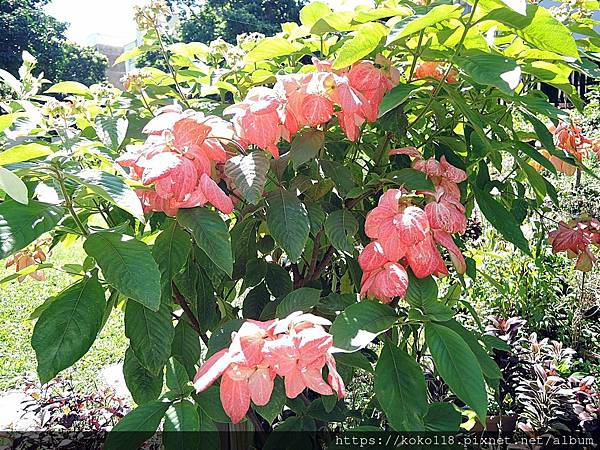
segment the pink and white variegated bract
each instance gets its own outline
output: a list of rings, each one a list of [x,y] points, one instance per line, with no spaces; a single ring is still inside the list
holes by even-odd
[[[323,395],[337,394],[339,398],[345,396],[344,383],[337,371],[335,361],[332,354],[333,337],[322,327],[331,323],[327,320],[310,314],[296,312],[283,319],[263,322],[248,319],[233,336],[231,345],[211,356],[199,369],[194,379],[194,385],[197,392],[202,392],[221,376],[220,397],[224,410],[234,423],[241,422],[253,402],[257,406],[267,405],[271,397],[276,375],[284,378],[286,397],[296,398],[306,387]],[[325,366],[329,367],[327,383],[323,378],[322,371]]]

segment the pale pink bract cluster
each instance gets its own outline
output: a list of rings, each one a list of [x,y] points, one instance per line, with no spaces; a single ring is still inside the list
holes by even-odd
[[[584,219],[582,220],[574,220],[567,222],[560,222],[557,229],[549,232],[548,236],[554,253],[562,252],[566,252],[569,257],[576,258],[575,269],[585,272],[591,270],[596,260],[590,248],[592,244],[600,248],[600,222],[596,219]]]
[[[367,216],[365,224],[365,232],[373,241],[364,248],[359,257],[359,263],[363,271],[361,286],[361,296],[373,296],[385,303],[389,303],[393,297],[404,297],[408,286],[407,266],[411,268],[416,277],[421,278],[431,275],[446,275],[448,271],[437,246],[438,244],[446,248],[458,273],[464,273],[467,267],[464,258],[451,235],[465,233],[466,225],[465,207],[460,203],[460,191],[457,183],[467,180],[465,172],[449,164],[443,156],[439,162],[434,158],[422,159],[414,147],[394,150],[390,154],[407,154],[414,157],[413,168],[424,172],[432,181],[436,190],[423,192],[428,201],[424,208],[413,205],[400,189],[389,189],[380,197],[378,205]]]
[[[276,159],[279,155],[278,144],[281,139],[290,141],[292,136],[304,127],[315,127],[328,122],[335,116],[349,140],[355,141],[359,138],[360,128],[365,121],[373,122],[377,119],[379,106],[385,94],[391,90],[399,76],[397,70],[388,66],[386,70],[378,68],[372,62],[362,61],[345,70],[333,70],[331,63],[313,58],[316,70],[312,72],[281,75],[277,77],[277,82],[273,88],[261,87],[253,87],[242,102],[228,107],[223,113],[234,115],[232,120],[236,132],[245,146],[252,144],[270,152]],[[379,63],[386,63],[380,58]]]
[[[283,319],[277,319],[265,322],[247,320],[234,335],[230,347],[214,354],[200,367],[194,379],[194,386],[198,393],[205,390],[221,376],[220,397],[224,410],[234,423],[240,422],[247,413],[251,401],[258,406],[266,405],[271,397],[276,375],[284,378],[286,396],[295,399],[306,387],[322,395],[331,395],[335,392],[340,399],[346,395],[343,381],[337,371],[332,351],[333,338],[322,326],[332,324],[328,320],[314,315],[296,312]],[[328,368],[328,383],[324,381],[322,373],[325,364]]]
[[[177,106],[170,106],[161,109],[156,116],[144,128],[144,133],[149,135],[144,144],[128,146],[126,152],[116,160],[121,166],[130,167],[132,177],[139,180],[146,186],[153,186],[153,189],[141,189],[137,191],[145,211],[162,211],[171,216],[175,216],[179,208],[191,208],[209,203],[228,215],[233,209],[233,202],[221,189],[214,180],[216,165],[224,163],[229,157],[221,140],[233,141],[234,137],[233,127],[230,123],[216,116],[205,116],[201,113],[190,110],[183,111]]]

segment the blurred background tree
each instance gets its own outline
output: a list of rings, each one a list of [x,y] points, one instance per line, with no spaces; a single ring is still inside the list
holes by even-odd
[[[92,84],[105,79],[105,72],[108,62],[106,57],[91,47],[84,47],[68,42],[65,36],[67,25],[46,14],[43,9],[49,0],[0,0],[0,67],[16,76],[21,61],[21,54],[25,49],[38,59],[38,68],[43,71],[46,78],[53,82],[68,80],[77,80],[85,84]]]
[[[180,0],[172,0],[179,12],[181,38],[186,42],[197,41],[207,43],[220,37],[230,43],[235,43],[237,35],[245,33],[256,32],[268,35],[273,35],[280,31],[280,24],[287,22],[298,21],[300,8],[306,3],[302,0]]]

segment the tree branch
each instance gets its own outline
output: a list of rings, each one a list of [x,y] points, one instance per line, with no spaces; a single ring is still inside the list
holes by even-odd
[[[189,320],[192,327],[197,333],[203,341],[205,345],[208,345],[208,338],[205,333],[202,332],[200,324],[198,320],[192,311],[187,301],[173,282],[172,284],[172,290],[176,304],[180,306]]]

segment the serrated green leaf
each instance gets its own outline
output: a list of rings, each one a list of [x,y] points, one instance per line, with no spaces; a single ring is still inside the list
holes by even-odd
[[[156,312],[159,308],[161,295],[160,272],[148,246],[144,243],[129,236],[114,232],[99,232],[88,236],[83,246],[87,254],[94,258],[101,269],[104,277],[107,282],[125,296]]]
[[[310,225],[306,209],[297,196],[290,192],[283,189],[279,189],[269,194],[267,198],[268,207],[267,214],[267,223],[270,233],[275,240],[277,244],[283,248],[292,262],[297,262],[304,249],[310,230]]]
[[[246,155],[240,155],[230,158],[225,164],[224,169],[226,176],[230,178],[245,200],[252,204],[256,204],[261,200],[264,189],[269,168],[269,161],[263,151],[256,151]]]
[[[104,291],[98,280],[96,275],[83,279],[60,293],[54,299],[41,314],[34,328],[32,338],[32,346],[35,350],[38,363],[37,370],[40,380],[44,384],[56,376],[58,372],[72,365],[86,353],[94,342],[101,327],[104,311],[106,304]]]
[[[32,200],[26,205],[10,200],[0,203],[0,259],[3,259],[28,245],[44,233],[53,229],[62,218],[64,214],[64,209],[59,206],[43,203]]]
[[[422,369],[413,357],[391,343],[387,342],[382,351],[376,366],[374,379],[375,395],[393,429],[397,431],[422,431],[424,427],[424,418],[428,411],[427,390]]]
[[[331,243],[338,251],[352,254],[354,250],[354,238],[358,231],[359,226],[358,222],[354,216],[349,210],[343,209],[330,212],[324,224],[324,229],[328,239]]]
[[[218,268],[231,277],[233,270],[233,260],[231,244],[231,239],[227,225],[217,213],[206,208],[200,207],[188,209],[180,209],[177,215],[177,221],[191,233],[198,246],[205,252],[208,257]]]
[[[397,315],[393,309],[387,305],[372,301],[366,300],[350,306],[343,311],[335,320],[330,328],[330,332],[333,336],[334,342],[334,347],[349,352],[357,351],[366,346],[376,337],[390,328],[398,319]]]

